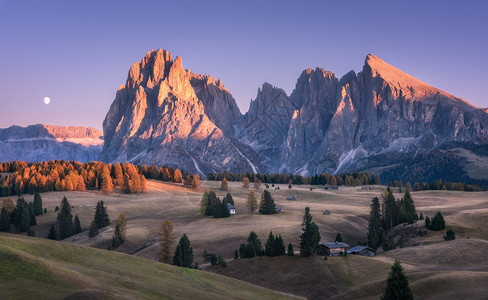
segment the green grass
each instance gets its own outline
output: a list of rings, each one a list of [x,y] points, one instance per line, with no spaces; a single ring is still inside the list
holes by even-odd
[[[35,238],[0,233],[0,299],[60,299],[75,293],[72,298],[82,297],[112,299],[224,299],[254,299],[259,298],[268,299],[287,298],[287,296],[244,282],[199,270],[184,269],[124,254]]]

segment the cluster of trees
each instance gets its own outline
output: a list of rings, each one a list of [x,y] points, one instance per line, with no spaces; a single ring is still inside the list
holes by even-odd
[[[212,216],[215,218],[223,218],[230,217],[230,212],[227,203],[234,205],[234,200],[229,192],[221,201],[219,197],[217,197],[215,193],[212,189],[210,192],[205,191],[202,197],[200,208],[201,214],[205,216]]]
[[[0,177],[0,196],[20,195],[26,193],[32,194],[53,191],[73,191],[100,190],[106,193],[112,193],[114,186],[118,186],[123,193],[136,193],[145,192],[146,188],[146,178],[139,172],[138,168],[129,163],[122,164],[118,163],[114,165],[101,162],[82,163],[71,161],[59,161],[53,161],[33,163],[29,163],[21,161],[9,162],[0,164],[0,172],[13,173],[5,178]]]
[[[369,184],[381,184],[380,175],[372,175],[366,172],[354,172],[347,174],[334,175],[328,174],[322,174],[308,177],[304,177],[299,175],[290,175],[279,173],[275,174],[235,173],[231,173],[224,171],[225,172],[213,173],[208,173],[206,179],[211,180],[220,181],[224,179],[227,181],[242,181],[247,178],[248,183],[260,181],[267,184],[269,183],[273,184],[277,183],[286,184],[300,184],[323,185],[327,184],[332,185],[338,185],[355,186]]]
[[[0,220],[0,231],[9,231],[12,223],[22,232],[28,232],[29,235],[35,235],[30,226],[35,226],[37,222],[36,216],[43,215],[42,199],[39,193],[35,194],[33,202],[26,202],[23,196],[19,196],[15,205],[10,198],[4,198],[1,203]]]
[[[91,223],[89,231],[89,236],[90,238],[95,236],[99,234],[99,229],[100,229],[109,225],[110,225],[110,219],[106,208],[104,204],[104,203],[103,199],[102,201],[98,201],[97,204],[95,213],[93,221]]]
[[[263,251],[261,242],[257,235],[254,231],[251,231],[247,240],[247,244],[242,243],[239,248],[239,256],[242,258],[251,258],[256,256],[260,256],[264,255],[264,251]]]
[[[260,201],[258,207],[258,203],[256,195],[256,194],[253,188],[249,190],[247,198],[246,203],[248,210],[252,213],[256,212],[259,208],[259,213],[264,214],[274,214],[277,212],[275,203],[269,191],[265,190],[262,192]]]
[[[81,232],[82,230],[80,221],[77,215],[73,221],[72,207],[68,201],[68,199],[64,196],[59,206],[58,214],[56,223],[51,225],[49,233],[47,238],[54,240],[61,240],[73,235]]]
[[[204,249],[203,255],[204,261],[209,262],[213,266],[219,264],[223,267],[226,267],[227,265],[225,261],[221,255],[218,255],[218,256],[214,253],[210,253],[205,250]],[[239,257],[234,257],[234,259],[237,259]],[[237,250],[236,253],[237,255]]]
[[[260,240],[255,232],[251,231],[247,239],[247,243],[242,243],[239,248],[239,251],[236,250],[235,257],[248,258],[265,255],[268,256],[277,256],[286,254],[289,256],[294,256],[293,244],[289,243],[286,253],[285,252],[285,245],[281,236],[282,235],[275,235],[270,231],[264,250]],[[317,253],[319,247],[319,243],[321,238],[318,227],[312,220],[309,207],[306,206],[302,224],[302,232],[300,235],[300,255],[306,257]]]
[[[163,181],[170,182],[183,183],[183,174],[186,173],[182,170],[176,169],[169,167],[158,167],[154,165],[150,166],[143,165],[139,167],[142,174],[148,179],[153,179]]]
[[[265,245],[265,255],[270,257],[284,255],[285,253],[285,248],[281,235],[274,236],[272,232],[270,231],[267,241]]]
[[[447,182],[440,179],[436,179],[430,184],[426,182],[415,182],[413,189],[414,191],[431,190],[443,190],[466,191],[475,192],[478,191],[482,191],[484,190],[481,184],[468,184],[464,182]],[[400,188],[404,187],[403,183],[400,179],[400,181],[390,181],[389,186],[394,187],[400,187]],[[411,186],[408,181],[405,187]]]
[[[193,189],[197,189],[200,185],[200,176],[197,174],[193,174],[195,175],[186,175],[184,183],[185,187]]]
[[[404,196],[400,199],[396,200],[390,188],[383,192],[381,196],[382,200],[381,206],[377,197],[373,198],[370,207],[370,212],[368,228],[368,245],[372,248],[376,250],[381,244],[385,242],[385,235],[386,231],[390,230],[399,224],[407,222],[412,223],[419,218],[416,212],[414,202],[408,189],[406,189]]]
[[[439,210],[434,216],[432,219],[427,216],[425,218],[425,224],[426,228],[427,228],[434,231],[439,231],[445,229],[445,221],[441,212]]]

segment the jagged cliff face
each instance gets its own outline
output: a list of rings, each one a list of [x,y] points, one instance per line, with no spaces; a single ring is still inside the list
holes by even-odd
[[[69,127],[38,124],[26,127],[14,126],[4,129],[0,129],[0,162],[19,160],[31,162],[36,161],[63,160],[70,160],[86,162],[99,160],[103,144],[102,132],[93,128],[85,127]]]
[[[243,121],[238,125],[239,131],[236,136],[250,146],[263,157],[264,163],[272,169],[277,169],[281,164],[279,159],[283,150],[285,139],[289,129],[289,124],[294,112],[298,107],[293,103],[283,90],[275,87],[268,83],[264,83],[262,88],[258,89],[257,95],[255,100],[251,102],[249,110],[244,116]]]
[[[129,161],[135,163],[174,166],[202,174],[212,171],[237,170],[257,172],[260,158],[251,148],[231,136],[234,130],[232,120],[236,120],[241,116],[233,98],[222,84],[209,76],[196,75],[183,68],[181,57],[172,60],[170,53],[166,50],[150,51],[140,62],[135,63],[131,66],[126,84],[120,87],[103,124],[105,139],[105,143],[101,158],[105,161]],[[259,171],[266,171],[262,167]]]
[[[126,84],[120,87],[104,122],[105,145],[101,156],[104,161],[131,161],[137,163],[167,165],[202,173],[225,170],[236,172],[282,172],[309,175],[323,172],[337,173],[374,167],[382,156],[394,153],[398,158],[430,151],[452,141],[465,141],[483,144],[488,144],[488,115],[485,109],[479,109],[462,100],[437,89],[397,69],[371,54],[367,56],[363,70],[357,74],[352,71],[339,79],[332,73],[320,68],[305,70],[298,78],[295,89],[289,97],[283,90],[266,83],[260,88],[247,113],[242,115],[229,91],[225,89],[221,82],[209,76],[194,74],[182,67],[181,57],[173,60],[167,50],[150,51],[141,61],[132,65]]]

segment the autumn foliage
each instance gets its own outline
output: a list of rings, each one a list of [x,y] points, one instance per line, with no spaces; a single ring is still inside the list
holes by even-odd
[[[100,190],[106,193],[112,193],[115,186],[119,187],[122,192],[129,193],[138,193],[145,192],[146,188],[146,178],[137,167],[129,163],[122,164],[118,163],[114,165],[101,162],[82,163],[71,161],[67,161],[53,161],[33,163],[29,163],[22,161],[7,162],[0,164],[0,173],[7,173],[7,176],[0,176],[0,197],[30,193],[30,194],[54,191],[73,191]]]

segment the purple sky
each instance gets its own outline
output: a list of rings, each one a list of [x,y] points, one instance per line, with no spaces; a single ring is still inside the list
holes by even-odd
[[[139,60],[151,49],[168,49],[175,58],[179,54],[183,59],[183,65],[196,73],[208,74],[221,79],[234,96],[242,112],[248,111],[250,99],[256,96],[257,89],[266,81],[291,93],[302,70],[318,66],[333,72],[339,77],[350,70],[361,71],[366,54],[372,53],[400,69],[440,89],[467,100],[477,106],[488,107],[488,99],[484,91],[488,80],[488,1],[265,1],[203,1],[0,1],[0,127],[41,123],[57,125],[91,126],[100,129],[119,85],[124,84],[131,64]],[[51,104],[43,105],[43,96],[51,97]]]

